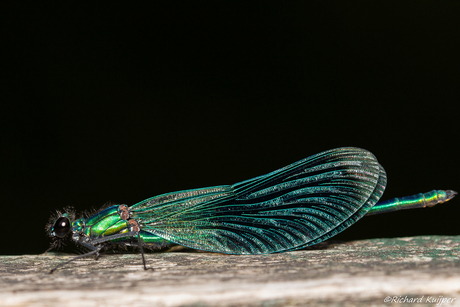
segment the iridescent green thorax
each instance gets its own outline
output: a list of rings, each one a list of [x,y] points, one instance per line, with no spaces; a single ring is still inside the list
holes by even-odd
[[[119,212],[119,206],[115,205],[103,210],[92,216],[88,218],[85,222],[86,226],[83,232],[86,236],[91,237],[101,237],[118,233],[127,232],[129,226],[127,220],[121,219]]]
[[[96,239],[126,233],[133,230],[138,231],[137,222],[130,218],[130,214],[127,205],[115,205],[105,209],[86,219],[82,218],[75,220],[72,224],[73,239],[76,241],[81,241],[87,239]],[[154,248],[158,245],[163,246],[168,243],[165,239],[144,231],[139,231],[144,244],[149,245]],[[119,244],[126,244],[131,243],[132,239],[131,237],[122,237],[109,241]]]

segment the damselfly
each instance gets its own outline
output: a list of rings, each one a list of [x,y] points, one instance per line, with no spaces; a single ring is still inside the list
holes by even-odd
[[[146,270],[143,248],[162,249],[176,244],[199,250],[231,254],[262,254],[292,251],[319,243],[343,231],[364,216],[403,209],[429,207],[452,199],[457,193],[453,191],[434,190],[430,192],[377,203],[384,191],[386,184],[386,173],[371,152],[357,148],[338,148],[314,155],[265,175],[234,184],[174,192],[153,197],[130,206],[122,204],[108,207],[87,218],[77,217],[73,211],[66,211],[51,218],[47,230],[53,241],[49,251],[70,240],[87,252],[57,266],[54,270],[76,259],[92,255],[98,256],[101,251],[115,247],[138,246],[142,255],[143,265]]]

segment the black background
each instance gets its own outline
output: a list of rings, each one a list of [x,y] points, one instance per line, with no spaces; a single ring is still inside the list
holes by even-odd
[[[197,1],[143,6],[107,2],[95,4],[60,4],[15,3],[4,12],[2,49],[9,53],[3,59],[3,83],[1,115],[1,254],[41,253],[50,245],[43,228],[54,210],[70,205],[80,211],[99,207],[108,201],[131,204],[165,192],[233,183],[266,173],[321,151],[342,146],[358,146],[372,151],[387,171],[388,183],[383,199],[440,189],[458,189],[458,111],[460,70],[458,36],[459,1],[340,1],[259,3],[231,2],[206,3]],[[343,240],[431,234],[458,234],[459,201],[455,200],[434,208],[413,210],[365,218],[337,237]]]

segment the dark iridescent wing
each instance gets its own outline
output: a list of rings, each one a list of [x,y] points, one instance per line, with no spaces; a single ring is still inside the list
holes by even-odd
[[[234,254],[255,254],[281,252],[313,245],[331,237],[347,228],[368,212],[382,195],[386,184],[386,174],[371,152],[357,148],[339,148],[317,154],[268,174],[232,185],[184,191],[166,194],[148,199],[131,207],[131,216],[139,221],[142,229],[178,244],[201,250]]]

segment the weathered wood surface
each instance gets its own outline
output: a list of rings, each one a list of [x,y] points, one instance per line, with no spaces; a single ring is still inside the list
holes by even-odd
[[[460,306],[460,236],[429,236],[423,237],[366,240],[341,243],[324,243],[311,249],[278,254],[254,256],[240,256],[191,252],[178,252],[146,255],[148,264],[156,270],[142,270],[140,254],[103,255],[97,262],[92,258],[78,260],[50,275],[49,270],[71,256],[53,255],[0,256],[0,306],[215,306],[311,306],[327,304],[338,306]],[[385,302],[386,297],[398,297],[400,302]],[[421,301],[416,303],[410,303],[409,299]]]

